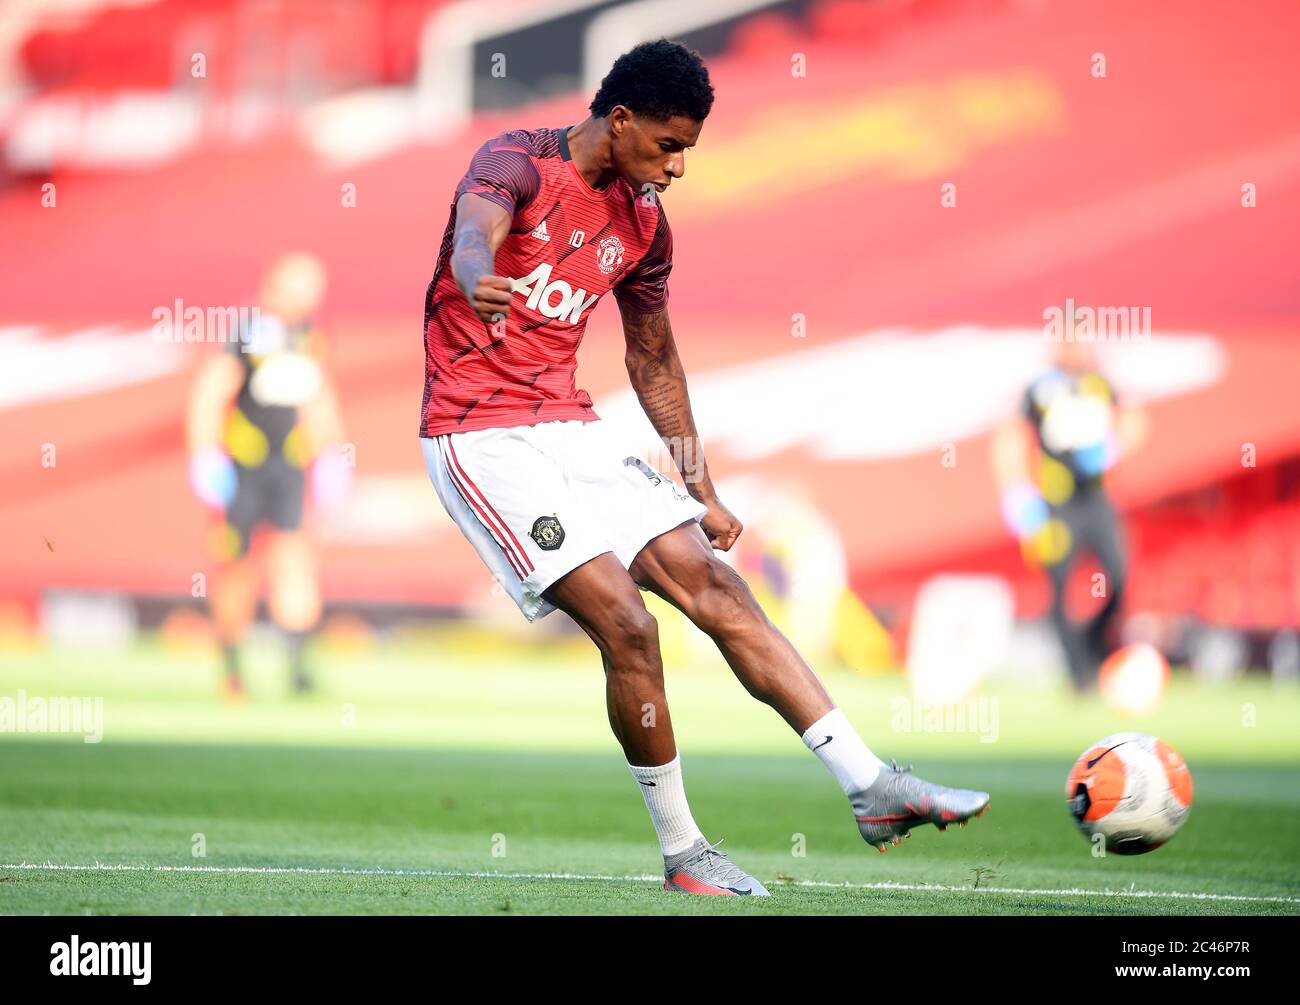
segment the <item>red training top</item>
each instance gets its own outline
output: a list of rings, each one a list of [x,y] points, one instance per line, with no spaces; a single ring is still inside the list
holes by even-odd
[[[621,177],[602,190],[594,190],[580,175],[569,154],[565,129],[508,130],[482,144],[456,188],[434,275],[426,294],[424,332],[426,361],[421,436],[569,419],[596,420],[589,393],[575,387],[576,353],[592,309],[607,290],[640,314],[664,310],[672,255],[672,236],[655,191],[640,195]],[[450,266],[458,198],[470,192],[498,204],[512,214],[511,230],[495,255],[495,274],[513,279],[511,310],[500,335],[478,318],[456,283]]]

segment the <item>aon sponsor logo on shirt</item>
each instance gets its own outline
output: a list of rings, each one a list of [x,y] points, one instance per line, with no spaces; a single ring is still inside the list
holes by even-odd
[[[549,263],[542,263],[524,278],[512,280],[512,293],[527,294],[526,306],[551,319],[564,319],[571,324],[576,324],[585,312],[592,307],[599,298],[599,294],[588,295],[584,289],[573,289],[569,283],[561,279],[550,280],[553,266]]]

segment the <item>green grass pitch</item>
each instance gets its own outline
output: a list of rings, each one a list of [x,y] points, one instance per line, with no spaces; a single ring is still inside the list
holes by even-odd
[[[771,711],[752,701],[720,664],[669,671],[669,692],[692,810],[706,834],[771,888],[771,899],[670,897],[661,890],[660,858],[643,804],[606,725],[599,662],[582,647],[561,643],[508,656],[428,640],[321,658],[321,693],[298,701],[287,695],[274,644],[254,647],[250,702],[237,708],[218,703],[211,657],[169,654],[154,643],[123,652],[18,652],[0,659],[0,697],[80,695],[104,698],[103,742],[64,735],[0,735],[0,913],[402,914],[406,913],[925,914],[1300,914],[1300,696],[1262,681],[1213,686],[1177,681],[1157,715],[1120,721],[1097,700],[1075,701],[1054,680],[990,686],[983,722],[932,732],[900,713],[901,680],[831,672],[826,683],[874,750],[945,784],[986,788],[994,795],[987,815],[963,830],[920,828],[909,841],[883,855],[862,843],[843,798],[821,766]],[[1063,777],[1077,754],[1099,737],[1125,728],[1157,733],[1183,752],[1193,772],[1197,794],[1188,823],[1169,845],[1147,856],[1095,858],[1065,811]]]

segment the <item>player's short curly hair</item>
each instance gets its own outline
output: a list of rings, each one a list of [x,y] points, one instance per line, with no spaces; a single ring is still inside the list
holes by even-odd
[[[679,43],[662,38],[640,44],[619,57],[606,75],[589,107],[592,114],[598,117],[606,115],[617,105],[622,104],[635,113],[662,122],[679,115],[702,122],[711,110],[714,94],[707,69],[699,53]]]

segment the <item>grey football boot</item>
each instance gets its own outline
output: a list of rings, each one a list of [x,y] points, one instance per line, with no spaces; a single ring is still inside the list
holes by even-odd
[[[901,769],[894,759],[888,765],[883,765],[877,779],[867,789],[851,794],[850,800],[862,837],[883,854],[891,844],[896,846],[911,835],[911,828],[931,822],[941,831],[954,822],[963,827],[969,818],[982,816],[990,801],[989,793],[979,791],[948,788],[928,782],[912,774],[912,765]]]
[[[732,863],[724,853],[701,836],[689,849],[665,858],[665,876],[664,891],[708,895],[770,896],[763,885]]]

